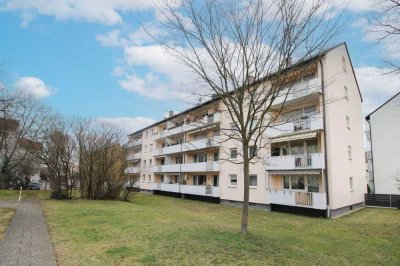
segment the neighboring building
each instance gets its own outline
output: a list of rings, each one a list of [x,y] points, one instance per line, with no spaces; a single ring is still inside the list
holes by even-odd
[[[315,61],[294,85],[277,123],[265,133],[269,139],[263,160],[250,165],[250,205],[254,207],[327,216],[336,216],[363,205],[366,190],[363,130],[363,121],[361,107],[362,100],[346,45],[342,43],[314,57]],[[226,204],[240,204],[243,198],[243,183],[242,164],[235,164],[226,160],[235,158],[240,151],[240,147],[233,140],[225,141],[224,134],[220,134],[220,128],[230,128],[230,117],[225,113],[221,99],[215,98],[178,114],[172,114],[167,118],[130,135],[127,173],[137,177],[141,189],[161,194],[175,194],[190,198],[202,198]],[[272,112],[277,112],[283,101],[278,98],[274,103]]]
[[[366,126],[367,150],[368,170],[371,190],[376,194],[400,195],[399,184],[394,180],[396,176],[400,178],[400,139],[399,135],[400,129],[400,92],[399,92],[378,108],[366,117]]]

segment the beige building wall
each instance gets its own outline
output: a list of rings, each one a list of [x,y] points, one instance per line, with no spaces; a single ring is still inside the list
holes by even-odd
[[[335,209],[363,202],[367,187],[365,176],[366,171],[365,167],[365,163],[363,139],[363,123],[361,102],[361,98],[345,46],[341,45],[328,53],[322,60],[325,80],[326,125],[325,132],[326,132],[329,190],[330,209]],[[350,118],[350,124],[349,128],[347,127],[346,116]],[[351,159],[348,158],[348,153],[349,145],[351,148]],[[353,189],[349,186],[352,178]],[[345,87],[347,88],[347,98],[346,96]]]

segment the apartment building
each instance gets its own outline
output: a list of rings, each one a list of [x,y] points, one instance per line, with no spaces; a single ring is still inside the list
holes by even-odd
[[[367,189],[365,176],[366,170],[364,155],[363,130],[363,121],[361,109],[362,99],[346,45],[342,43],[325,51],[314,58],[313,63],[292,86],[292,92],[285,101],[279,97],[273,103],[271,114],[275,112],[278,118],[272,127],[267,130],[268,145],[264,148],[262,159],[250,164],[250,206],[259,208],[332,217],[363,206],[364,194]],[[232,121],[226,112],[220,99],[215,98],[178,114],[172,114],[167,118],[130,135],[128,145],[129,149],[127,173],[136,176],[141,189],[161,194],[173,194],[190,198],[202,198],[226,204],[240,205],[243,199],[243,164],[233,162],[240,152],[241,147],[234,140],[226,140],[220,129],[229,129]],[[279,112],[283,105],[283,111]]]
[[[400,92],[399,92],[371,113],[366,116],[366,122],[367,156],[369,180],[369,184],[372,192],[376,194],[400,195],[399,184],[395,181],[395,177],[400,177],[400,156],[399,152],[400,146],[400,141],[398,133],[400,129]]]

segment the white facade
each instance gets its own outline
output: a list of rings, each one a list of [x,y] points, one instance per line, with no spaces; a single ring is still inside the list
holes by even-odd
[[[388,101],[376,110],[367,116],[367,134],[368,148],[373,148],[367,154],[369,172],[372,172],[371,178],[374,183],[375,194],[400,194],[399,185],[394,179],[397,175],[400,179],[400,139],[399,135],[400,129],[400,93],[398,93]]]
[[[292,87],[293,92],[284,104],[284,112],[278,113],[283,102],[279,99],[274,102],[270,113],[279,115],[273,126],[267,130],[265,137],[268,141],[268,146],[261,151],[262,159],[250,164],[250,203],[271,208],[281,206],[305,208],[320,211],[332,210],[338,214],[362,205],[367,188],[365,176],[366,170],[364,152],[361,104],[362,100],[346,46],[342,44],[324,52],[308,69],[307,76],[297,79]],[[241,202],[243,198],[243,164],[230,162],[233,149],[240,154],[241,145],[226,138],[226,134],[220,134],[220,129],[231,129],[231,120],[220,100],[215,99],[206,103],[171,117],[130,135],[127,173],[134,175],[140,181],[140,189],[218,198],[225,203]]]

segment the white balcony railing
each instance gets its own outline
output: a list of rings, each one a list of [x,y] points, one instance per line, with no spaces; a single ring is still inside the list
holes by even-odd
[[[140,167],[127,167],[124,172],[126,173],[124,174],[136,174],[140,173]]]
[[[129,141],[127,144],[128,149],[129,148],[142,145],[142,139],[140,139],[133,141]]]
[[[220,170],[220,164],[216,162],[212,161],[208,162],[194,163],[181,164],[161,165],[153,166],[152,168],[152,172],[163,172],[167,173],[188,172],[215,172]]]
[[[184,185],[183,185],[181,185],[181,193],[186,194],[197,195],[204,196],[219,197],[220,195],[220,191],[219,187],[214,187],[209,185],[205,186]]]
[[[280,96],[277,97],[273,103],[273,105],[280,104],[284,102],[285,100],[286,95],[287,95],[286,102],[293,100],[312,94],[312,93],[321,92],[321,82],[319,78],[315,78],[313,79],[301,82],[297,82],[292,85],[291,88],[283,89],[280,95]]]
[[[320,169],[325,169],[324,153],[311,153],[309,154],[293,155],[283,156],[271,157],[268,159],[266,169],[269,170],[291,170],[307,168]]]
[[[323,129],[323,123],[322,114],[319,114],[312,117],[303,120],[275,125],[267,129],[267,135],[269,138],[274,137],[285,134],[288,134],[296,132],[300,132],[306,130],[318,130]]]
[[[141,153],[132,153],[134,154],[130,154],[127,156],[127,160],[137,160],[141,159]]]
[[[301,191],[279,190],[267,190],[267,202],[270,204],[275,204],[291,206],[305,207],[309,208],[320,209],[326,209],[327,206],[326,201],[326,193],[305,192]]]
[[[218,136],[214,136],[216,137],[210,138],[183,143],[181,144],[177,144],[153,150],[153,156],[157,156],[176,153],[196,150],[203,149],[211,147],[216,147],[220,146],[220,137]]]
[[[155,140],[171,136],[177,134],[197,129],[203,127],[211,125],[218,122],[221,122],[221,113],[215,113],[208,116],[206,116],[200,120],[189,123],[186,123],[182,125],[167,129],[163,131],[156,133],[153,134],[153,140]]]
[[[182,164],[182,172],[211,172],[220,171],[220,164],[216,162],[212,161],[209,162],[193,163]]]

